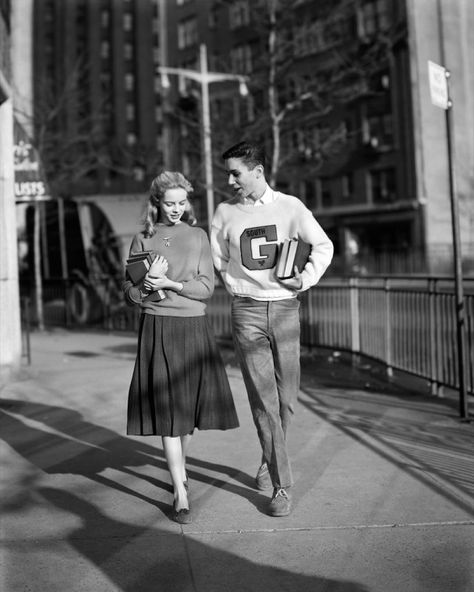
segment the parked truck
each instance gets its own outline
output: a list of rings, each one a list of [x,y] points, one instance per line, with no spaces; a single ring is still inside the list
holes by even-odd
[[[124,264],[133,235],[140,229],[147,196],[143,193],[122,195],[78,196],[70,199],[45,201],[40,204],[40,230],[41,272],[45,315],[56,316],[64,315],[71,324],[84,324],[99,321],[104,314],[122,305],[121,284],[123,277]],[[31,295],[34,288],[34,204],[24,202],[17,205],[20,266],[20,283],[23,295]]]

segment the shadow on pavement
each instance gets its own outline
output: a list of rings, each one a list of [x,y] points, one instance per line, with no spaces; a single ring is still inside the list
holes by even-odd
[[[303,378],[299,402],[309,410],[341,431],[447,499],[474,517],[474,462],[472,456],[474,445],[474,431],[471,426],[458,424],[448,406],[442,406],[442,402],[432,400],[426,396],[398,392],[394,393],[367,392],[363,390],[335,387],[328,389],[326,383],[320,384],[315,370],[312,377],[308,374]]]
[[[39,488],[38,493],[57,508],[75,515],[82,520],[81,526],[70,532],[67,540],[70,546],[99,568],[106,577],[124,592],[144,592],[198,590],[238,592],[245,590],[289,590],[301,592],[368,592],[365,587],[356,583],[303,575],[278,568],[259,564],[198,541],[194,537],[175,534],[155,528],[141,528],[106,516],[93,505],[71,493],[52,488]]]
[[[141,499],[157,507],[164,513],[169,513],[169,505],[146,496],[101,474],[105,469],[112,469],[148,482],[172,495],[172,486],[168,483],[129,468],[150,465],[168,471],[162,449],[122,436],[107,428],[84,420],[81,414],[71,409],[39,403],[5,399],[0,399],[0,416],[1,438],[29,462],[49,474],[72,474],[81,475],[96,482]],[[224,489],[243,497],[256,506],[259,511],[264,512],[264,501],[258,493],[252,489],[253,478],[230,466],[205,461],[188,456],[188,477]],[[228,476],[242,485],[202,473],[200,469]],[[54,430],[44,429],[20,419],[20,415],[27,420],[32,420]],[[21,504],[21,494],[13,497],[13,504]]]

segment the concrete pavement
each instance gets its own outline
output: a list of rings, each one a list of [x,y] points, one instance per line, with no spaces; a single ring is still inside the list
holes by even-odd
[[[2,542],[2,592],[257,592],[265,590],[281,592],[471,592],[474,588],[474,426],[458,422],[456,406],[448,399],[434,399],[413,390],[388,384],[376,371],[353,369],[343,357],[321,352],[304,355],[302,385],[290,440],[295,480],[293,513],[286,518],[272,518],[264,514],[269,495],[253,488],[253,478],[258,466],[259,448],[241,377],[229,344],[222,347],[242,427],[228,432],[197,432],[189,459],[190,495],[195,522],[182,527],[168,519],[172,494],[159,438],[125,437],[126,396],[134,360],[136,336],[59,330],[32,334],[32,365],[0,391]]]

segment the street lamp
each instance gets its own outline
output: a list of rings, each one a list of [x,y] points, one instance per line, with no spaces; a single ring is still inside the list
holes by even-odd
[[[161,74],[161,83],[163,89],[168,89],[170,86],[168,75],[176,75],[180,77],[187,78],[197,81],[201,86],[202,130],[205,166],[206,199],[207,203],[208,225],[208,231],[210,232],[214,206],[211,131],[210,109],[209,84],[213,82],[226,81],[234,80],[239,82],[239,91],[242,96],[248,96],[248,89],[246,84],[248,77],[242,75],[212,72],[208,72],[207,49],[206,44],[200,44],[200,66],[199,71],[187,69],[167,67],[162,66],[157,68],[157,72]]]

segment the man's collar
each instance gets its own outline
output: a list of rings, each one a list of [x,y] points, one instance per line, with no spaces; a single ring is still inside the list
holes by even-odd
[[[267,184],[264,192],[262,196],[255,201],[250,198],[244,198],[244,205],[250,205],[259,206],[268,204],[274,201],[275,198],[274,193],[270,186]]]

